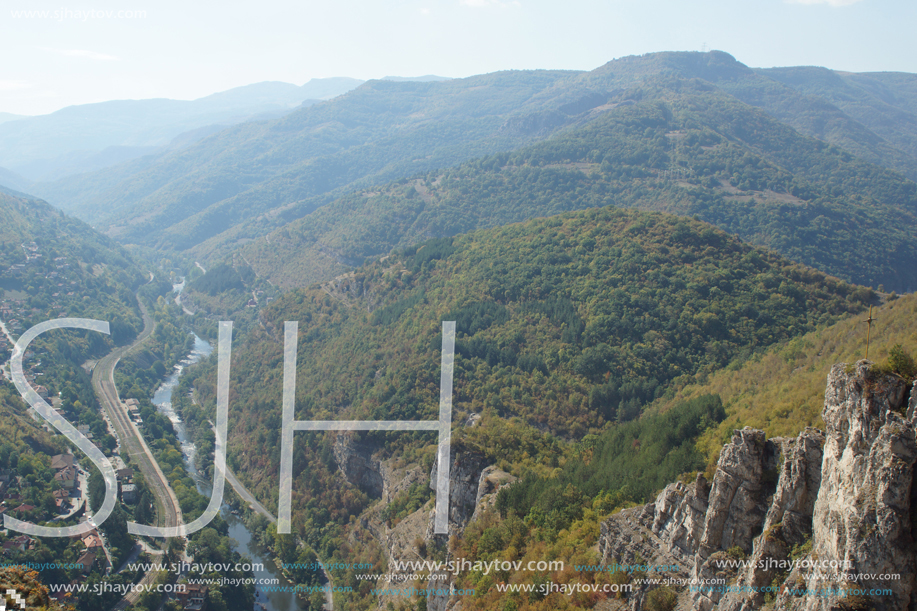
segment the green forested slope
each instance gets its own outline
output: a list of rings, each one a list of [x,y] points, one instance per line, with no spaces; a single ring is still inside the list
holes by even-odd
[[[867,326],[862,315],[845,318],[834,324],[808,333],[757,355],[741,366],[716,372],[702,382],[690,384],[677,392],[673,397],[659,400],[652,410],[664,412],[685,399],[713,393],[721,396],[728,416],[719,427],[710,431],[703,441],[702,448],[713,456],[734,429],[749,426],[765,430],[768,436],[795,435],[806,426],[825,427],[820,415],[824,406],[825,377],[833,364],[840,362],[852,363],[866,357],[866,342]],[[873,311],[874,322],[870,336],[869,360],[879,365],[885,362],[892,348],[898,344],[911,354],[917,353],[917,296],[912,294],[889,301]]]
[[[62,315],[108,320],[112,326],[112,336],[117,341],[124,341],[143,328],[139,310],[133,292],[149,279],[124,248],[80,221],[68,217],[41,200],[12,196],[0,191],[0,291],[4,291],[0,296],[15,313],[4,318],[18,321],[23,330],[31,325]]]
[[[887,128],[902,113],[911,113],[910,102],[876,103],[877,99],[911,100],[907,79],[862,75],[844,76],[849,81],[870,79],[869,85],[858,85],[859,93],[871,87],[867,113],[842,105],[828,85],[821,97],[818,81],[804,92],[765,73],[748,68],[726,53],[658,53],[618,59],[589,72],[530,71],[497,73],[437,83],[404,83],[372,81],[337,99],[298,111],[282,119],[234,127],[155,160],[142,160],[101,173],[73,178],[72,185],[56,185],[52,191],[63,194],[70,188],[81,203],[74,208],[122,240],[168,250],[190,250],[198,259],[214,261],[237,246],[310,213],[335,198],[367,187],[501,151],[510,151],[580,125],[611,107],[624,91],[660,80],[701,79],[736,100],[756,106],[802,133],[818,137],[868,161],[917,177],[916,137],[907,128],[893,135]]]
[[[508,470],[546,474],[564,465],[575,447],[570,441],[637,418],[644,404],[756,350],[860,310],[873,296],[868,289],[858,288],[747,245],[697,220],[603,207],[431,241],[401,251],[324,286],[290,291],[262,312],[262,323],[233,352],[230,463],[269,507],[276,505],[279,446],[283,322],[300,321],[296,419],[431,419],[438,405],[441,320],[457,321],[454,415],[456,447],[475,447]],[[360,513],[372,500],[340,479],[331,450],[333,435],[297,435],[294,463],[294,525],[321,557],[329,558],[340,549],[349,515]],[[385,449],[429,469],[435,438],[418,433],[385,436]],[[205,422],[214,402],[214,379],[202,372],[196,383],[199,406],[183,404],[188,421]],[[715,406],[704,404],[686,408],[681,445],[719,418]],[[471,412],[483,415],[483,426],[461,427]],[[664,459],[671,446],[662,445],[642,460]],[[648,451],[656,434],[646,430]],[[380,443],[382,436],[367,436],[367,443]],[[690,442],[681,451],[690,456]]]
[[[695,215],[749,241],[848,280],[903,291],[917,286],[917,187],[903,176],[861,161],[842,150],[807,137],[702,82],[666,79],[621,93],[605,112],[583,127],[513,153],[501,153],[445,170],[351,194],[248,245],[242,252],[257,272],[282,286],[300,286],[331,277],[367,259],[433,236],[445,236],[569,210],[608,205]]]
[[[871,138],[866,134],[857,141],[845,134],[845,126],[838,121],[828,121],[814,113],[801,114],[797,129],[837,145],[865,159],[903,172],[913,178],[917,176],[917,75],[902,73],[853,73],[839,72],[817,67],[789,67],[756,70],[757,73],[791,87],[813,101],[822,101],[833,106],[861,126],[857,131],[871,131]]]

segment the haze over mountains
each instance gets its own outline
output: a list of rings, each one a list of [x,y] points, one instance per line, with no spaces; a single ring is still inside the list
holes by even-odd
[[[161,99],[112,101],[68,107],[45,116],[0,118],[0,165],[32,181],[47,180],[98,169],[156,151],[183,133],[213,125],[222,127],[249,120],[275,118],[303,104],[309,105],[341,94],[361,84],[359,79],[341,78],[313,79],[302,86],[279,82],[264,82],[236,88],[191,101]]]
[[[296,236],[314,211],[340,197],[393,181],[563,136],[567,150],[557,162],[603,164],[603,147],[615,147],[622,134],[583,150],[574,140],[613,124],[632,105],[660,104],[669,135],[645,152],[649,157],[623,161],[647,175],[624,180],[608,203],[697,214],[721,226],[810,264],[819,264],[817,255],[799,256],[797,241],[781,249],[763,227],[776,220],[824,234],[813,223],[834,225],[825,235],[846,234],[859,223],[845,203],[826,216],[821,209],[836,199],[855,197],[867,215],[893,208],[892,216],[914,214],[912,197],[893,195],[917,175],[917,76],[908,74],[850,74],[815,68],[751,69],[726,53],[660,53],[618,59],[592,71],[514,71],[450,80],[370,81],[328,102],[297,109],[273,120],[242,123],[225,129],[205,128],[175,146],[98,171],[27,186],[34,193],[92,223],[120,241],[213,261],[294,221],[286,234]],[[642,194],[646,177],[673,177],[675,171],[692,175],[693,185],[733,202],[718,215]],[[707,148],[678,149],[683,135],[707,131],[718,141],[743,153],[719,169],[716,181],[699,174]],[[789,186],[734,184],[726,178],[760,172],[762,163],[797,186],[795,196]],[[913,279],[897,278],[884,272],[854,275],[836,267],[822,268],[850,279],[875,284],[884,282],[902,291],[914,285]],[[451,229],[431,225],[416,235],[430,237],[478,226],[463,221]],[[863,161],[893,170],[870,184],[871,194],[863,191],[865,174],[874,174]],[[862,176],[847,183],[832,174],[838,160]],[[545,208],[519,208],[506,222],[545,213]],[[681,201],[699,196],[684,184],[666,197]],[[596,205],[566,196],[559,210]],[[764,202],[782,199],[782,209],[767,210],[774,218],[761,218]],[[344,214],[322,219],[328,227],[350,222]],[[879,260],[902,255],[893,246],[876,255]],[[337,250],[318,244],[316,248],[333,258]],[[359,263],[341,250],[339,263]],[[904,228],[899,248],[909,250]],[[627,133],[633,144],[641,134]]]
[[[579,128],[515,151],[466,162],[456,168],[427,173],[407,182],[401,181],[348,195],[241,248],[255,271],[281,286],[304,286],[345,271],[346,267],[433,236],[451,235],[565,211],[611,205],[661,211],[700,218],[754,243],[848,280],[874,286],[884,284],[897,290],[917,285],[917,276],[908,271],[917,258],[910,227],[917,211],[917,192],[913,183],[899,175],[858,160],[843,151],[811,139],[702,82],[680,82],[678,88],[652,86],[630,89],[619,106]]]
[[[911,179],[917,176],[917,75],[895,73],[852,74],[811,67],[752,70],[727,53],[660,53],[617,59],[591,71],[513,71],[445,81],[439,77],[371,81],[322,104],[307,103],[277,119],[245,122],[223,129],[212,121],[163,146],[167,129],[161,125],[167,101],[109,102],[125,116],[143,107],[147,118],[131,128],[134,146],[108,149],[78,163],[107,163],[157,143],[155,153],[50,183],[32,183],[4,170],[0,178],[12,188],[36,194],[95,225],[119,241],[214,262],[242,247],[255,269],[280,284],[304,285],[401,244],[564,210],[611,204],[692,214],[788,256],[853,281],[906,290],[917,284],[898,262],[917,262],[910,227],[917,208]],[[194,104],[215,116],[293,101],[309,87],[310,95],[327,97],[358,82],[330,78],[301,87],[267,82],[182,104],[185,126],[192,125]],[[562,170],[572,172],[564,188],[539,193],[505,211],[522,178],[509,175],[535,169],[545,181]],[[385,187],[385,183],[428,173],[419,185],[421,206],[404,215],[400,197],[419,193]],[[78,133],[57,136],[73,148],[98,146],[118,130],[110,126],[109,132],[82,139]],[[33,120],[64,121],[67,111],[88,113],[97,109],[77,106],[46,117],[0,124],[0,137]],[[470,184],[475,212],[446,220],[456,197],[467,197]],[[467,184],[441,183],[445,168],[468,162],[458,170]],[[521,152],[511,158],[490,158],[477,167],[471,160],[514,149]],[[869,232],[894,226],[881,247]],[[385,218],[387,238],[366,240]],[[603,191],[601,197],[582,197],[586,188]],[[823,246],[838,238],[847,245],[841,249]],[[389,194],[366,209],[375,193]],[[314,211],[343,197],[318,215]]]
[[[249,526],[282,563],[304,566],[321,559],[333,572],[334,607],[361,610],[386,606],[352,567],[365,562],[377,572],[403,558],[563,559],[569,567],[638,561],[634,536],[611,558],[595,556],[601,520],[619,508],[651,501],[660,487],[679,478],[707,496],[703,468],[717,486],[716,458],[730,430],[754,423],[774,435],[819,425],[827,359],[858,359],[866,339],[865,308],[880,304],[870,357],[914,349],[914,298],[890,293],[917,289],[917,74],[849,74],[812,67],[753,70],[724,52],[655,54],[623,58],[591,71],[511,71],[451,80],[435,77],[371,80],[329,100],[297,100],[303,88],[267,82],[206,98],[208,111],[197,116],[165,101],[114,102],[66,110],[87,116],[85,131],[54,135],[54,122],[35,123],[35,166],[52,173],[109,163],[105,168],[43,182],[21,177],[24,156],[0,173],[0,295],[17,333],[39,320],[78,315],[113,321],[113,340],[124,344],[149,324],[154,347],[119,364],[119,391],[148,403],[154,387],[190,351],[190,331],[214,340],[217,320],[234,320],[228,465],[270,511],[277,511],[285,366],[285,322],[298,321],[295,418],[321,420],[428,420],[439,402],[443,320],[456,323],[452,418],[449,539],[432,535],[431,513],[437,441],[425,432],[298,432],[293,451],[293,538],[249,516]],[[201,473],[211,467],[218,359],[187,368],[172,399],[196,444]],[[150,403],[142,418],[189,521],[207,505],[181,467],[181,454]],[[511,609],[494,585],[549,577],[507,571],[453,575],[445,585],[474,588],[486,596],[464,597],[463,609]],[[67,341],[41,360],[69,359],[73,387],[83,384],[85,412],[98,412],[82,364],[109,351],[109,344]],[[864,509],[890,490],[910,517],[912,470],[864,492]],[[755,478],[737,477],[731,519],[747,519],[738,480],[778,484],[777,462],[761,461]],[[523,600],[525,609],[591,608],[596,601],[558,595]],[[556,584],[613,579],[612,572],[575,569],[550,575]],[[917,363],[879,366],[855,384],[873,384],[878,372],[915,380]],[[253,603],[222,590],[220,611],[242,611]],[[198,563],[207,551],[203,531],[186,548]],[[908,424],[882,415],[879,420],[913,434],[915,390]],[[723,544],[723,553],[752,553],[751,534],[739,546]],[[317,571],[292,573],[298,583],[318,584]],[[674,590],[668,607],[636,601],[632,608],[674,609]],[[75,219],[19,191],[40,194]],[[228,127],[212,117],[233,114],[243,119]],[[775,526],[758,539],[766,545],[781,533]],[[187,278],[177,302],[171,281]],[[899,520],[905,542],[916,526]],[[23,156],[32,140],[20,133]]]
[[[25,116],[21,115],[11,114],[13,113],[0,112],[0,124],[5,122],[19,119],[26,118]]]

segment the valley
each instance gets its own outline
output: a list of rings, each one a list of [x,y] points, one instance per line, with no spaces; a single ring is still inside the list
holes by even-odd
[[[318,79],[303,86],[263,83],[184,103],[141,101],[110,106],[110,125],[96,106],[76,107],[94,133],[52,134],[55,114],[0,124],[10,152],[0,176],[0,359],[7,363],[22,332],[47,319],[88,318],[110,322],[111,335],[60,329],[35,340],[24,359],[27,382],[118,466],[118,499],[111,517],[97,530],[107,560],[85,541],[0,534],[8,563],[62,563],[35,575],[6,573],[50,610],[185,609],[204,600],[209,611],[337,610],[536,611],[552,609],[743,610],[911,609],[916,596],[915,398],[917,321],[917,75],[799,67],[756,69],[721,51],[623,56],[592,70],[513,70],[453,79]],[[22,401],[6,376],[0,382],[0,501],[3,514],[41,524],[76,525],[86,514],[54,519],[67,492],[55,464],[73,448]],[[291,533],[278,533],[286,324],[297,321],[293,420],[436,420],[442,400],[451,407],[447,535],[433,528],[439,440],[429,431],[297,431],[293,436]],[[217,354],[186,361],[197,342],[215,342],[220,321],[234,321],[229,380],[226,509],[189,537],[130,536],[127,523],[173,527],[203,516],[216,464]],[[443,321],[456,322],[454,381],[449,399],[439,396]],[[70,459],[87,473],[86,515],[98,510],[106,491],[102,474],[79,451]],[[847,562],[854,577],[803,571],[803,561]],[[98,585],[104,595],[52,596],[51,584]],[[143,570],[151,562],[236,567],[226,570]],[[278,571],[247,570],[245,553],[270,555]],[[160,589],[121,597],[118,588],[133,582]],[[171,420],[157,391],[170,373]],[[138,127],[125,131],[119,113],[136,118]],[[125,143],[104,164],[95,155]],[[196,602],[169,590],[191,586]]]

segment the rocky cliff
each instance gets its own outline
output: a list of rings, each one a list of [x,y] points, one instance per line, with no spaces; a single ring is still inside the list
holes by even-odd
[[[765,439],[764,432],[747,428],[737,432],[722,449],[712,483],[699,476],[695,482],[670,484],[651,504],[619,513],[602,523],[599,547],[603,563],[668,565],[675,568],[657,576],[686,579],[689,585],[681,589],[679,607],[711,611],[744,611],[767,607],[805,611],[824,611],[840,609],[917,610],[917,545],[917,490],[914,466],[917,455],[917,391],[897,377],[879,374],[864,360],[854,366],[836,365],[829,374],[823,415],[826,431],[808,428],[797,437]],[[631,608],[639,610],[651,586],[643,584],[630,597]]]
[[[348,481],[375,497],[383,501],[362,518],[362,525],[373,533],[382,546],[390,570],[373,584],[379,588],[403,585],[434,588],[449,591],[455,576],[444,572],[425,583],[407,580],[415,573],[410,570],[402,572],[394,569],[394,561],[419,561],[430,555],[427,546],[441,550],[449,561],[447,546],[448,536],[461,534],[465,527],[485,508],[493,504],[499,488],[514,480],[512,476],[493,466],[488,466],[488,460],[481,453],[455,445],[450,450],[449,495],[449,535],[433,535],[435,498],[391,528],[378,516],[381,509],[401,491],[409,489],[411,485],[426,478],[418,465],[398,468],[393,460],[379,460],[373,457],[380,448],[371,444],[358,442],[351,433],[341,433],[334,439],[333,452],[337,465]],[[459,601],[446,595],[430,595],[427,600],[428,611],[443,611]],[[402,602],[401,596],[379,596],[378,608],[383,609],[389,604]],[[437,479],[437,466],[434,462],[428,483],[433,490]],[[419,543],[424,549],[422,554],[418,547]]]

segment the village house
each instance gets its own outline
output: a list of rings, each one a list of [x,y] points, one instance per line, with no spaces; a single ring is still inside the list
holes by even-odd
[[[122,500],[124,503],[133,504],[137,502],[137,490],[136,485],[132,484],[122,484]]]
[[[182,607],[186,611],[206,611],[206,600],[208,589],[207,585],[195,584],[186,584],[185,590],[181,592],[177,592],[176,597]]]
[[[80,565],[80,569],[83,574],[88,574],[91,570],[96,558],[95,551],[93,550],[87,550],[81,555],[76,564]]]
[[[56,490],[52,492],[58,512],[62,514],[68,513],[70,506],[70,495],[68,491],[64,490]]]
[[[57,472],[54,477],[55,481],[60,483],[63,488],[70,490],[74,488],[77,482],[77,472],[74,466],[70,466],[62,469]]]
[[[16,550],[23,552],[33,549],[36,545],[37,541],[26,535],[20,535],[9,540],[3,543],[3,550],[4,554]]]
[[[87,550],[97,550],[102,551],[103,547],[103,543],[101,538],[97,531],[94,530],[81,536],[81,540]]]
[[[51,460],[51,468],[55,470],[59,470],[68,467],[72,467],[74,464],[74,454],[60,454],[58,455],[54,455]]]

